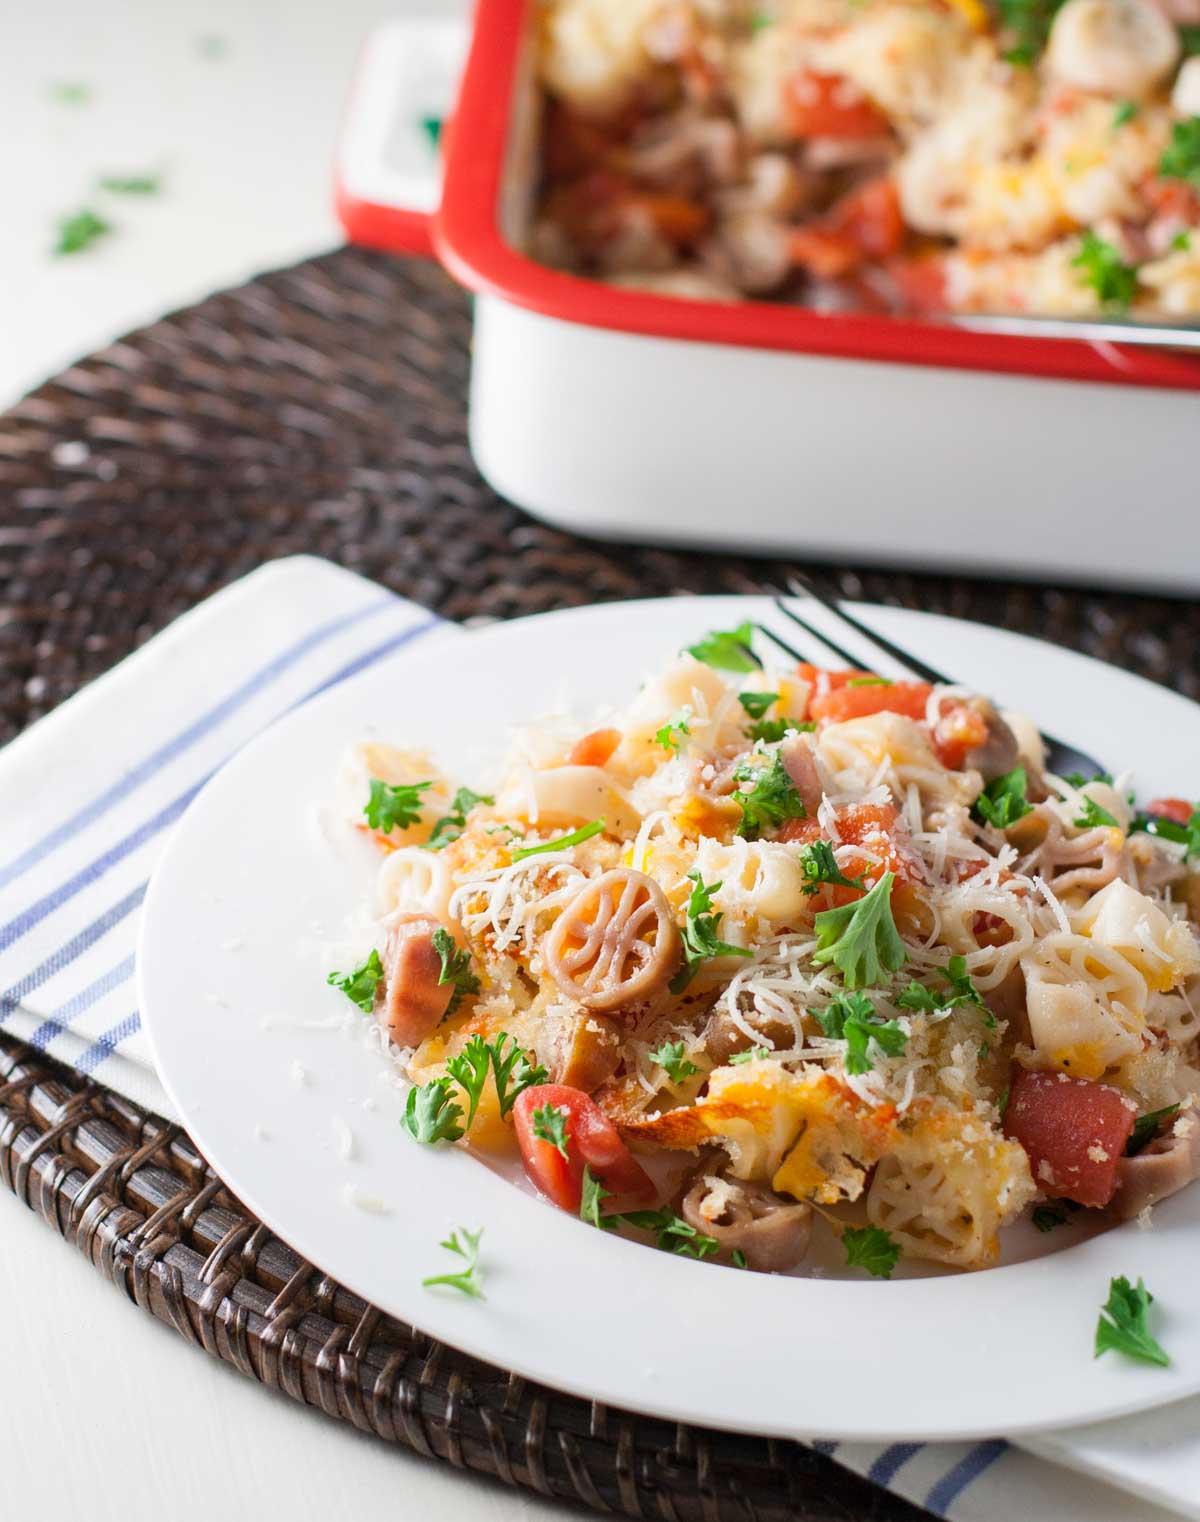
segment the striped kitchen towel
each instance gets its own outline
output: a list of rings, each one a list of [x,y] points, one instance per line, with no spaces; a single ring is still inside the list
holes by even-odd
[[[319,560],[303,557],[274,562],[208,600],[0,752],[0,1026],[159,1114],[173,1113],[155,1074],[135,1004],[133,962],[140,908],[150,873],[175,821],[218,766],[275,719],[346,678],[414,643],[471,637],[358,577]],[[1161,1522],[1200,1514],[1200,1400],[1138,1418],[1029,1440],[954,1444],[816,1444],[840,1463],[953,1522]]]

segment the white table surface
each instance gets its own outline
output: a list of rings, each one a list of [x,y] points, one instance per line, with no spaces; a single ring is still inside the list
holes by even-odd
[[[331,209],[330,152],[359,40],[371,24],[406,7],[394,0],[241,0],[61,0],[55,5],[0,5],[0,125],[7,211],[0,249],[0,408],[74,359],[164,312],[261,271],[332,247],[342,240]],[[417,1457],[270,1393],[183,1341],[133,1306],[6,1190],[0,1190],[0,1362],[5,1393],[1,1515],[113,1522],[207,1522],[213,1517],[356,1522],[453,1515],[460,1522],[540,1522],[577,1513]],[[93,201],[89,186],[97,174],[163,170],[163,193],[151,199],[108,199],[103,208],[119,230],[84,254],[56,261],[48,254],[58,216]],[[84,81],[93,93],[87,105],[65,106],[50,95],[55,80]],[[208,59],[196,44],[203,35],[223,39],[223,56]]]

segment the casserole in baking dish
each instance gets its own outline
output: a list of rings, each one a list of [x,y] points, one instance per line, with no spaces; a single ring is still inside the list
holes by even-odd
[[[407,79],[430,89],[427,43],[409,27],[386,28],[367,50],[346,124],[339,166],[339,207],[351,237],[391,248],[435,247],[443,264],[477,294],[470,431],[476,462],[498,491],[538,515],[578,531],[606,536],[969,568],[974,574],[1018,574],[1149,584],[1186,592],[1196,586],[1193,454],[1200,362],[1187,354],[1070,337],[971,331],[948,323],[861,312],[824,312],[777,302],[679,299],[550,268],[527,253],[538,207],[544,103],[535,77],[533,9],[525,0],[481,0],[446,149],[442,198],[429,226],[411,215],[414,186],[395,170]],[[448,56],[441,23],[437,58]]]

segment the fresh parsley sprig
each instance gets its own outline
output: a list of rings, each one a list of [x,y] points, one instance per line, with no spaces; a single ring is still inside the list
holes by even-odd
[[[1091,797],[1085,796],[1079,799],[1080,810],[1074,822],[1076,828],[1087,828],[1104,827],[1120,829],[1119,821]]]
[[[685,649],[696,659],[716,669],[738,673],[745,673],[760,669],[761,664],[754,655],[752,646],[753,636],[753,624],[746,620],[732,630],[722,631],[711,631],[695,644]]]
[[[924,1013],[941,1013],[960,1006],[974,1005],[984,1012],[984,1025],[993,1030],[996,1026],[996,1020],[967,970],[966,958],[960,954],[950,958],[946,966],[932,969],[934,975],[946,983],[950,990],[949,994],[912,980],[895,1001],[901,1008]]]
[[[720,912],[713,913],[713,896],[722,886],[720,881],[706,886],[698,870],[687,874],[694,885],[688,902],[682,936],[684,960],[679,972],[671,982],[670,991],[678,995],[686,989],[705,960],[727,956],[752,957],[753,951],[721,941],[717,935],[724,915]]]
[[[771,1049],[760,1046],[754,1046],[744,1051],[733,1054],[728,1058],[728,1065],[740,1065],[751,1061],[767,1059],[771,1054]]]
[[[447,1017],[455,1012],[466,995],[473,995],[480,991],[480,980],[470,971],[471,955],[469,951],[457,947],[452,936],[442,926],[433,933],[432,943],[441,963],[438,985],[453,984],[453,991],[446,1013]]]
[[[902,1056],[907,1042],[907,1034],[895,1020],[882,1020],[869,997],[861,993],[851,993],[837,1000],[824,1009],[809,1010],[827,1038],[846,1041],[845,1067],[848,1073],[859,1076],[873,1069],[870,1045],[873,1040],[887,1056]]]
[[[737,830],[739,835],[749,839],[758,839],[765,831],[777,828],[790,819],[806,817],[806,808],[777,751],[768,767],[759,770],[744,761],[734,773],[738,781],[753,781],[753,786],[749,791],[739,790],[732,796],[743,812]]]
[[[1018,766],[986,785],[976,802],[972,811],[977,820],[1002,830],[1007,828],[1032,811],[1027,795],[1028,780],[1026,768]]]
[[[770,707],[780,699],[781,694],[777,692],[758,692],[744,691],[739,694],[739,702],[749,717],[754,720],[762,719]]]
[[[473,1121],[491,1068],[492,1050],[479,1033],[473,1033],[462,1050],[448,1059],[446,1065],[448,1074],[456,1080],[468,1097],[469,1106],[465,1126],[468,1131]]]
[[[669,1079],[677,1084],[701,1071],[695,1064],[685,1057],[685,1043],[681,1040],[677,1042],[664,1042],[656,1050],[649,1052],[649,1058],[666,1072]]]
[[[847,1266],[864,1268],[871,1276],[889,1280],[900,1257],[900,1247],[886,1230],[875,1227],[861,1228],[847,1228],[842,1232],[841,1241],[846,1253]]]
[[[1124,263],[1116,247],[1088,229],[1084,235],[1078,252],[1071,262],[1072,267],[1081,271],[1080,282],[1094,290],[1102,306],[1110,309],[1123,310],[1128,308],[1136,293],[1138,282],[1138,267]]]
[[[1139,812],[1130,827],[1130,833],[1144,832],[1165,840],[1185,846],[1184,861],[1200,856],[1200,810],[1194,810],[1186,825],[1168,817]]]
[[[1180,180],[1200,190],[1200,116],[1192,116],[1173,124],[1171,139],[1163,153],[1158,166],[1159,178]]]
[[[550,1144],[559,1152],[564,1159],[568,1159],[569,1135],[567,1123],[571,1117],[566,1107],[555,1106],[548,1103],[532,1110],[531,1115],[533,1136]]]
[[[363,811],[370,827],[387,835],[394,829],[405,829],[421,820],[421,793],[434,786],[430,780],[411,784],[391,784],[372,777],[369,781],[369,799]]]
[[[1101,1309],[1095,1335],[1094,1356],[1098,1357],[1110,1350],[1118,1351],[1131,1358],[1162,1367],[1169,1366],[1169,1357],[1149,1330],[1148,1313],[1154,1298],[1139,1277],[1136,1287],[1131,1285],[1127,1277],[1119,1276],[1111,1280],[1108,1300]]]
[[[430,838],[424,843],[426,849],[439,850],[458,838],[466,825],[466,814],[478,804],[494,805],[494,796],[477,794],[467,787],[460,787],[455,793],[448,813],[435,822]]]
[[[501,1119],[507,1117],[520,1093],[529,1087],[546,1083],[548,1075],[544,1067],[531,1061],[528,1052],[506,1033],[501,1032],[492,1043],[490,1050]],[[505,1042],[512,1042],[506,1052]]]
[[[681,737],[691,736],[690,721],[693,716],[691,709],[685,706],[655,732],[655,742],[665,750],[678,753],[682,743]]]
[[[700,1232],[669,1208],[628,1212],[616,1218],[638,1229],[655,1234],[655,1247],[675,1254],[702,1259],[713,1255],[720,1250],[720,1243],[713,1237]]]
[[[512,859],[514,863],[535,855],[553,852],[580,844],[599,834],[604,830],[606,822],[604,818],[598,818],[576,830],[552,840],[531,846],[518,848],[512,852]]]
[[[442,1285],[453,1288],[473,1298],[483,1299],[483,1276],[479,1264],[479,1246],[484,1228],[472,1232],[461,1226],[439,1245],[463,1259],[467,1267],[459,1271],[426,1277],[421,1280],[423,1287]]]
[[[860,989],[877,985],[885,980],[887,974],[898,971],[904,964],[908,953],[895,925],[889,901],[895,874],[887,871],[864,897],[848,905],[819,912],[813,919],[819,946],[812,959],[818,965],[834,964],[841,972],[848,989]]]
[[[808,895],[816,894],[824,884],[844,886],[866,892],[862,876],[851,878],[843,874],[838,864],[831,843],[825,840],[817,840],[803,847],[798,856],[805,881],[801,890]]]
[[[580,1211],[580,1218],[600,1230],[614,1230],[619,1217],[601,1215],[601,1207],[604,1200],[611,1197],[610,1193],[591,1172],[590,1167],[584,1166],[581,1183],[582,1187]]]
[[[439,1077],[422,1086],[410,1089],[402,1122],[414,1140],[424,1145],[432,1145],[442,1141],[456,1141],[466,1133],[459,1123],[463,1115],[462,1107],[457,1101],[457,1094],[449,1077]]]
[[[326,982],[341,991],[365,1014],[372,1014],[377,989],[384,976],[384,970],[377,950],[372,950],[368,957],[348,973],[333,971],[328,974]]]
[[[109,222],[90,208],[85,207],[60,219],[57,226],[57,238],[52,250],[54,256],[66,256],[84,251],[114,230]]]

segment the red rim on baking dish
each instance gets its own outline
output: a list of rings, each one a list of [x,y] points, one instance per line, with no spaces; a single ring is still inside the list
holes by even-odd
[[[516,92],[526,86],[522,61],[532,9],[531,0],[480,0],[454,115],[454,130],[446,134],[441,207],[427,215],[350,194],[339,178],[337,208],[351,241],[400,252],[427,252],[431,246],[446,269],[466,286],[551,318],[591,327],[664,338],[853,359],[1125,385],[1200,391],[1200,359],[1167,351],[1057,337],[1044,338],[972,331],[938,323],[885,316],[817,313],[802,307],[749,300],[737,303],[704,302],[619,288],[543,267],[507,242],[498,221],[509,157]]]

